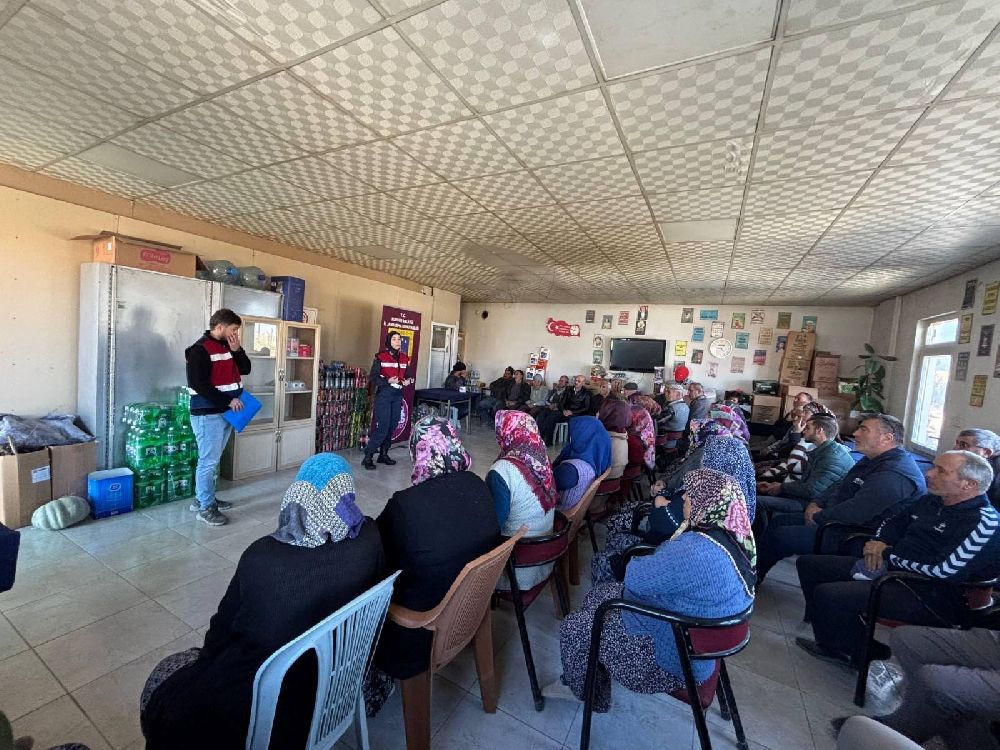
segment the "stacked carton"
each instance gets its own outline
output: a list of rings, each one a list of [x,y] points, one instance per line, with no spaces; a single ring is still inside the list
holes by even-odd
[[[826,352],[816,352],[813,357],[812,372],[810,385],[816,388],[821,397],[838,395],[839,381],[840,356]]]
[[[779,371],[779,381],[782,386],[804,386],[808,385],[812,359],[816,344],[816,337],[814,333],[803,331],[789,332]]]

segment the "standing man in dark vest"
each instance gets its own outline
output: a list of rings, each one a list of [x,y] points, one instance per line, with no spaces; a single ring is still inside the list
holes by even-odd
[[[215,475],[224,449],[232,432],[232,427],[222,416],[228,410],[239,411],[243,409],[241,376],[251,373],[251,363],[240,342],[241,318],[230,309],[220,309],[210,317],[209,328],[197,342],[185,351],[188,388],[191,394],[191,422],[198,449],[198,460],[195,475],[195,498],[189,509],[198,512],[198,518],[210,526],[223,526],[229,519],[220,511],[229,509],[231,504],[215,497]]]
[[[409,369],[410,357],[401,350],[402,340],[400,333],[390,330],[386,338],[384,350],[376,354],[371,367],[369,379],[376,389],[369,437],[362,466],[370,471],[376,469],[373,457],[375,450],[379,452],[378,463],[393,465],[397,462],[388,456],[394,429],[399,423],[403,397],[403,387],[413,382]]]

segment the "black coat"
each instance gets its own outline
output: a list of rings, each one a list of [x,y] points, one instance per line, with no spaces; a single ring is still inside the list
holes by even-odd
[[[469,470],[437,477],[394,493],[377,520],[389,568],[403,570],[394,587],[393,602],[417,611],[430,610],[439,603],[465,565],[495,547],[499,541],[500,530],[493,499],[484,481]],[[385,672],[402,680],[416,675],[427,669],[432,637],[430,631],[406,629],[386,621],[376,654],[376,664]]]
[[[274,652],[378,582],[387,574],[381,543],[375,523],[367,519],[357,537],[309,549],[281,543],[269,536],[254,541],[242,555],[233,577],[206,634],[204,646],[196,662],[175,672],[152,693],[143,720],[148,750],[188,748],[244,750],[249,724],[253,682],[258,668]],[[305,747],[316,690],[316,659],[307,654],[289,670],[279,700],[271,747]]]
[[[563,393],[560,400],[558,408],[560,412],[567,410],[572,411],[574,416],[585,415],[589,413],[591,401],[591,395],[588,389],[584,387],[578,392],[572,387],[568,387]]]
[[[525,405],[530,399],[531,391],[531,387],[526,381],[518,384],[512,380],[506,396],[505,401],[514,401],[518,407]]]

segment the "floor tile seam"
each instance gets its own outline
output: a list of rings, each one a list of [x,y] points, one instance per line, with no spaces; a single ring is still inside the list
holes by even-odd
[[[123,613],[134,608],[155,600],[155,599],[139,589],[129,582],[125,581],[142,596],[142,600],[134,603],[120,610],[103,615],[92,621],[61,634],[35,644],[31,644],[23,634],[18,631],[20,636],[33,650],[44,646],[54,641],[77,632],[85,628],[92,626]],[[43,598],[20,606],[30,606],[38,603],[49,597]],[[61,594],[54,594],[50,596],[56,596]],[[10,624],[15,627],[13,623]]]
[[[15,719],[11,719],[11,723],[42,710],[63,699],[68,698],[87,720],[93,729],[109,748],[115,748],[115,745],[111,742],[98,725],[83,708],[71,693],[65,690],[65,688],[60,681],[60,685],[64,690],[63,694],[52,700]]]

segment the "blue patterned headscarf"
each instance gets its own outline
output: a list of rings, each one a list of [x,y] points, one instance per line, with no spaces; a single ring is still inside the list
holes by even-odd
[[[595,476],[599,476],[609,468],[611,461],[611,441],[607,431],[604,426],[595,416],[578,416],[570,419],[568,423],[569,440],[553,463],[553,468],[557,469],[558,465],[565,461],[576,459],[583,460],[593,468]]]
[[[756,483],[753,465],[745,443],[736,437],[728,436],[710,436],[705,439],[701,468],[713,470],[729,476],[736,481],[743,493],[749,517],[753,521],[756,504]]]
[[[312,548],[318,547],[329,541],[334,543],[357,536],[365,519],[355,502],[355,488],[349,464],[339,455],[332,453],[320,453],[308,459],[301,467],[294,481],[285,493],[280,510],[278,528],[271,536],[281,542],[296,546]]]

